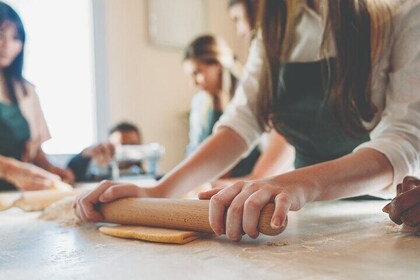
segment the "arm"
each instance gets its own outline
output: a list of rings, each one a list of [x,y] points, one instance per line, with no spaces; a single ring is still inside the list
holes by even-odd
[[[73,172],[69,169],[64,169],[54,165],[47,159],[46,155],[40,146],[39,148],[35,158],[34,159],[34,164],[44,169],[45,170],[57,175],[65,182],[68,183],[74,183],[75,179]]]
[[[268,135],[267,143],[267,147],[263,151],[252,172],[249,179],[258,179],[271,176],[282,173],[286,171],[292,166],[294,158],[294,150],[292,146],[287,142],[285,138],[276,132],[277,131],[272,130]]]
[[[222,190],[212,190],[198,195],[202,199],[211,199],[210,206],[210,224],[217,235],[225,233],[231,240],[240,240],[243,231],[253,238],[258,236],[257,228],[260,211],[269,201],[274,201],[276,206],[271,223],[273,228],[279,228],[285,226],[287,214],[289,210],[295,211],[301,209],[307,202],[323,200],[330,200],[373,192],[386,188],[392,183],[393,169],[386,157],[382,154],[372,149],[362,149],[356,152],[338,159],[293,171],[282,175],[260,180],[245,182],[240,182]],[[224,217],[227,211],[225,222]]]
[[[401,181],[404,176],[417,174],[420,169],[420,105],[419,84],[420,62],[420,2],[405,2],[402,11],[396,15],[395,30],[390,58],[390,64],[386,88],[378,93],[383,95],[385,107],[380,117],[380,122],[370,134],[371,140],[358,147],[353,153],[338,159],[301,169],[275,177],[251,182],[242,182],[220,191],[215,190],[204,193],[199,196],[204,199],[211,198],[210,209],[210,223],[215,232],[219,234],[225,232],[231,240],[239,240],[242,229],[253,238],[257,236],[256,224],[260,210],[268,201],[273,200],[276,208],[271,222],[273,228],[281,227],[285,222],[288,211],[301,209],[308,201],[327,200],[387,190],[392,186]],[[223,219],[226,211],[226,227]],[[387,55],[381,59],[388,59]]]
[[[242,154],[246,151],[247,147],[242,138],[230,128],[222,128],[211,136],[200,146],[196,152],[182,162],[158,182],[154,188],[142,188],[138,186],[130,184],[122,184],[105,181],[100,184],[95,190],[80,196],[75,201],[74,206],[76,213],[83,221],[98,221],[102,220],[101,214],[95,210],[95,205],[99,202],[106,203],[124,197],[173,197],[186,192],[220,175],[233,166],[239,159]]]
[[[53,186],[55,181],[60,180],[57,176],[42,169],[32,164],[27,163],[16,160],[12,158],[8,158],[0,155],[0,178],[1,178],[15,185],[18,189],[25,190],[34,190],[47,189]]]
[[[255,165],[253,169],[251,174],[245,177],[238,178],[220,179],[212,182],[212,188],[224,187],[232,184],[238,181],[245,180],[254,180],[272,176],[283,173],[287,171],[292,167],[294,158],[294,150],[292,146],[285,140],[285,138],[273,130],[267,136],[267,144],[265,148],[263,148],[262,153]]]
[[[76,182],[84,181],[86,177],[86,173],[91,159],[90,157],[86,157],[81,153],[79,153],[70,160],[67,166],[71,169],[75,177]]]

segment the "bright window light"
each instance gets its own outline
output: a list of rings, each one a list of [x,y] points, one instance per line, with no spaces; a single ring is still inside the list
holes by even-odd
[[[81,0],[11,0],[7,1],[20,15],[26,29],[27,37],[24,71],[25,78],[35,85],[51,134],[52,138],[42,146],[47,154],[62,154],[77,153],[96,141],[96,118],[94,78],[93,31],[92,5],[91,1]]]

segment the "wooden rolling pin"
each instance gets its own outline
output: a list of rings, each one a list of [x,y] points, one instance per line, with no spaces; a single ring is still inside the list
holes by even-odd
[[[209,200],[169,199],[147,198],[127,198],[108,203],[100,206],[100,210],[106,222],[127,225],[136,225],[168,228],[175,229],[195,231],[209,233],[214,233],[209,224]],[[274,204],[270,203],[262,209],[259,221],[258,228],[259,232],[268,235],[276,235],[282,232],[286,228],[274,229],[271,228],[270,223],[274,210]]]

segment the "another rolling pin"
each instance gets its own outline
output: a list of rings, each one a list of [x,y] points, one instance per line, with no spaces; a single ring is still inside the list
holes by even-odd
[[[203,232],[210,233],[214,233],[209,224],[209,200],[169,199],[147,198],[127,198],[108,203],[100,206],[100,210],[104,218],[104,221],[107,222],[125,225],[136,225],[158,227]],[[268,235],[276,235],[282,232],[285,227],[278,229],[271,228],[270,223],[274,210],[274,203],[269,203],[262,209],[259,221],[258,228],[259,232]]]

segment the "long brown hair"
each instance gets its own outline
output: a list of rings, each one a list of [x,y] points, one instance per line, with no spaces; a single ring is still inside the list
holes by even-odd
[[[356,136],[367,132],[372,129],[364,127],[363,122],[371,122],[377,110],[371,99],[371,81],[376,61],[381,55],[392,28],[391,15],[391,6],[392,0],[322,0],[318,11],[326,16],[326,23],[320,55],[328,53],[328,38],[332,36],[336,49],[336,63],[334,67],[328,65],[324,74],[329,79],[326,83],[329,87],[328,104],[333,108],[340,123],[349,135]],[[272,118],[275,113],[277,82],[279,75],[280,62],[287,60],[293,43],[294,29],[299,18],[299,6],[301,1],[291,0],[260,0],[259,24],[265,49],[265,65],[261,79],[261,87],[258,102],[258,116],[261,127],[265,129],[271,126]],[[307,4],[312,8],[316,8],[313,0],[307,0]]]

